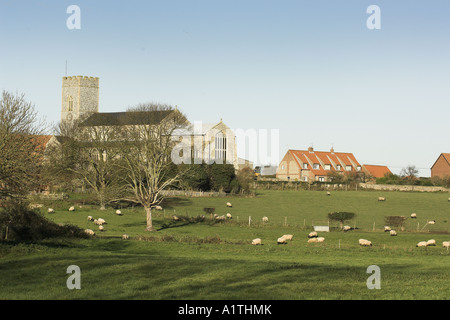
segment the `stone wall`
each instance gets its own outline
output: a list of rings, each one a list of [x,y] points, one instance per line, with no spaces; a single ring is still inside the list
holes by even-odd
[[[360,182],[359,187],[363,189],[381,190],[390,191],[405,191],[428,192],[439,192],[437,191],[446,192],[450,192],[450,189],[442,187],[434,186],[422,186],[400,185],[387,185],[373,184],[361,183]]]

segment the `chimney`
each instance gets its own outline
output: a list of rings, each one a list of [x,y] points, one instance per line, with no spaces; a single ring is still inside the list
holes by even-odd
[[[334,153],[334,149],[335,148],[331,147],[330,151],[333,155]]]
[[[312,146],[311,145],[308,149],[309,153],[313,153],[314,150]]]

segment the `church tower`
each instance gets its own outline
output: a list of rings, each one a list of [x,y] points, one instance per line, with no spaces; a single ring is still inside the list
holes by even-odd
[[[68,77],[63,77],[62,82],[62,99],[61,122],[68,121],[72,121],[78,119],[85,114],[96,112],[99,112],[99,77],[75,76],[70,76]]]

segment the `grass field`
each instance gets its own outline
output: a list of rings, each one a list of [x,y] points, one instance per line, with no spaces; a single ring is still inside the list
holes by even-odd
[[[445,193],[359,192],[333,192],[331,196],[319,191],[262,191],[254,198],[229,197],[225,198],[172,198],[164,204],[165,211],[154,211],[154,225],[159,231],[151,233],[145,232],[145,215],[142,208],[123,208],[123,216],[116,216],[113,209],[101,211],[86,205],[72,213],[62,207],[52,214],[43,213],[55,222],[73,224],[96,231],[95,239],[84,240],[48,240],[33,244],[0,243],[0,299],[122,299],[179,300],[200,299],[227,300],[358,299],[448,299],[450,292],[450,252],[442,246],[442,241],[450,241],[449,226],[450,206]],[[358,228],[346,233],[336,230],[320,233],[325,239],[325,243],[307,244],[307,235],[312,230],[311,221],[325,218],[330,211],[351,211],[357,214],[356,220],[347,223]],[[187,220],[175,222],[169,218],[173,215],[193,217],[203,214],[203,207],[215,207],[218,215],[230,212],[234,219],[221,223],[214,223],[208,220],[197,223]],[[385,215],[409,215],[417,212],[417,219],[408,219],[405,230],[393,238],[383,231]],[[66,287],[67,269],[72,264],[81,268],[81,290],[70,290]],[[379,265],[381,274],[381,289],[368,289],[366,283],[369,275],[366,268],[371,265]],[[93,223],[86,220],[87,215],[106,219],[105,232],[99,232]],[[276,245],[276,239],[285,233],[294,234],[293,240],[285,245]],[[416,248],[417,241],[436,239],[437,247]],[[360,247],[357,241],[361,238],[372,240],[373,247]],[[250,243],[253,238],[262,238],[263,245],[253,247]],[[426,220],[436,220],[436,224],[425,226]],[[386,196],[386,202],[377,202],[378,196]],[[260,221],[266,215],[270,220],[265,225]],[[130,235],[130,240],[121,240],[123,233]],[[225,206],[227,201],[233,202],[232,209]]]

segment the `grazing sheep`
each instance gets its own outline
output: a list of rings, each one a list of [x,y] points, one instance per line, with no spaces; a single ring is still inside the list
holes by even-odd
[[[102,224],[106,224],[106,221],[104,219],[100,218],[97,219],[97,224],[102,225]]]
[[[378,201],[384,201],[387,199],[384,197],[378,197]]]
[[[92,216],[88,216],[87,219],[89,221],[93,221],[94,220]]]
[[[232,215],[229,213],[227,213],[226,216],[228,219],[232,219]]]
[[[318,242],[324,242],[325,238],[323,237],[320,237],[316,238]]]
[[[344,226],[343,229],[344,233],[345,232],[352,230],[353,230],[353,228],[349,226]]]
[[[314,243],[319,242],[318,239],[319,238],[310,238],[310,240],[309,238],[307,242],[310,243]]]
[[[318,236],[317,232],[313,231],[315,232],[311,232],[308,234],[308,238],[311,238],[318,237]]]
[[[263,222],[268,222],[268,217],[264,216],[262,219]]]
[[[292,234],[288,234],[281,236],[283,237],[287,240],[292,240],[293,236]]]
[[[411,218],[417,218],[417,217],[416,213],[412,213],[411,216]]]
[[[122,237],[123,240],[128,240],[129,239],[129,235],[127,234],[123,234]]]
[[[436,241],[433,239],[431,239],[427,241],[426,244],[428,246],[436,246]]]
[[[448,202],[450,202],[450,196],[448,199]]]
[[[442,244],[444,248],[450,248],[450,241],[444,241]]]
[[[287,242],[287,240],[283,237],[281,237],[277,239],[277,244],[286,244]]]
[[[430,224],[435,224],[435,220],[431,220],[426,223]]]
[[[47,212],[48,210],[48,213],[54,213],[55,212],[53,208],[48,208]]]
[[[327,192],[327,196],[330,196],[332,194],[329,192]]]
[[[118,215],[122,215],[122,214],[121,210],[116,210],[115,214],[116,213]]]
[[[159,206],[155,206],[155,209],[158,210],[163,210],[163,208],[162,207],[158,205]]]
[[[227,207],[232,207],[232,204],[229,202],[226,203]]]
[[[222,216],[216,216],[215,219],[219,221],[222,221],[226,219],[225,215],[220,215]]]
[[[95,234],[93,230],[89,229],[85,229],[84,232],[89,235],[94,236],[95,236]]]
[[[259,238],[254,239],[252,241],[252,245],[261,245],[262,243],[261,239]]]
[[[101,231],[105,230],[104,229],[104,228],[101,224],[99,227],[100,232]]]
[[[175,215],[173,215],[172,218],[174,221],[179,221],[179,217]]]
[[[391,236],[397,236],[397,232],[395,230],[391,230],[390,233]]]
[[[372,246],[372,242],[365,239],[359,239],[359,245],[362,246]]]
[[[427,241],[420,241],[420,242],[416,244],[416,247],[427,247]]]
[[[72,206],[67,210],[71,212],[74,211],[75,211],[75,207],[73,206]]]
[[[392,229],[388,226],[384,226],[384,232],[390,232],[391,230]]]

